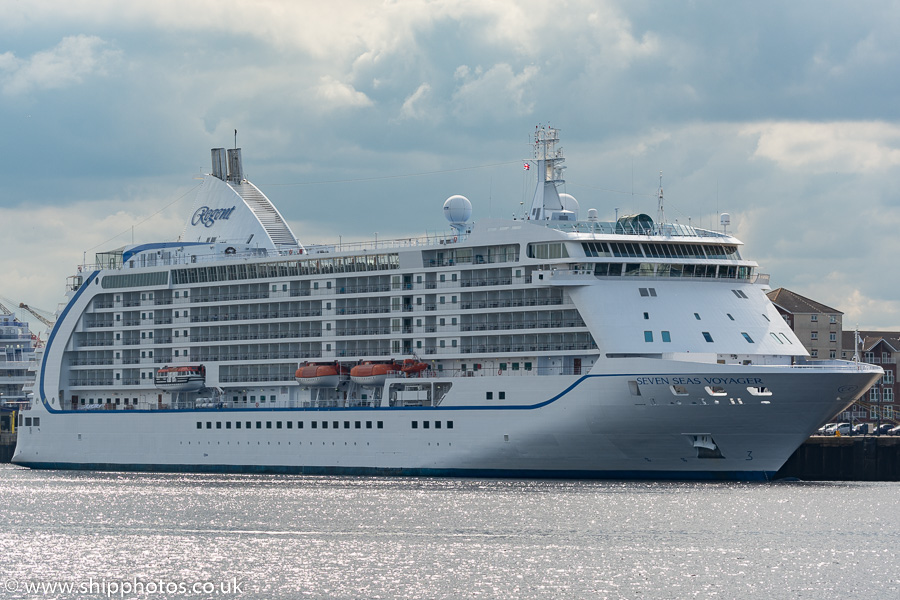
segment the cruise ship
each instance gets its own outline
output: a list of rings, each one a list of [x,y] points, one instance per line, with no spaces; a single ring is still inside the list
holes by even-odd
[[[576,199],[562,191],[564,159],[557,129],[536,128],[532,156],[524,164],[536,183],[528,212],[513,218],[472,221],[472,203],[460,195],[443,202],[447,234],[363,243],[303,244],[264,193],[243,177],[241,149],[212,149],[212,171],[198,188],[196,202],[178,241],[132,245],[99,254],[68,280],[66,303],[50,335],[42,357],[33,407],[20,415],[19,440],[13,462],[35,468],[383,475],[765,480],[772,477],[791,454],[819,425],[858,399],[882,374],[881,367],[849,361],[814,361],[765,295],[769,282],[726,226],[718,232],[665,221],[661,186],[656,221],[644,213],[602,222],[593,208],[583,218]]]
[[[33,383],[36,364],[36,348],[39,338],[31,332],[28,323],[18,318],[13,311],[0,304],[0,405],[9,408],[21,408],[27,406],[30,400],[29,396],[30,388]]]

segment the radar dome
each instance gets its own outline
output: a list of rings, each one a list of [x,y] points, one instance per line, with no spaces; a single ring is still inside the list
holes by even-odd
[[[470,201],[465,197],[461,195],[454,195],[447,199],[443,205],[443,210],[445,218],[451,223],[466,223],[470,219],[472,212],[472,206]]]
[[[559,196],[560,200],[563,210],[570,211],[575,214],[575,218],[577,221],[579,210],[579,206],[578,202],[572,195],[565,193],[560,193]]]

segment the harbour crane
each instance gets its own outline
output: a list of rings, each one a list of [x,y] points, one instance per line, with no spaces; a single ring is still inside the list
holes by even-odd
[[[56,316],[44,310],[33,308],[24,303],[19,303],[19,308],[23,309],[31,314],[50,329],[52,329],[56,321]]]

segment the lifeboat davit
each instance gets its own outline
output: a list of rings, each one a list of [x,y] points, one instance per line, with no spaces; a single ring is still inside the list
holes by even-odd
[[[426,363],[417,361],[413,359],[405,359],[400,370],[409,377],[417,376],[428,368],[428,364]]]
[[[157,371],[154,377],[155,386],[159,389],[181,392],[182,391],[196,391],[206,387],[205,380],[205,367],[202,365],[186,365],[184,366],[164,366]]]
[[[320,388],[337,388],[340,383],[342,374],[346,373],[346,369],[337,363],[333,364],[315,364],[307,363],[299,367],[295,373],[295,377],[301,387]]]
[[[402,364],[394,362],[384,363],[367,363],[352,367],[350,371],[350,376],[352,381],[358,384],[366,386],[376,386],[384,384],[387,378],[402,376]]]

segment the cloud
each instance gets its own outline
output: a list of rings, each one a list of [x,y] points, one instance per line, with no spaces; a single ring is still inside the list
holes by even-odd
[[[357,90],[350,84],[339,81],[333,77],[329,76],[323,76],[316,88],[317,97],[326,102],[320,105],[320,109],[330,110],[348,107],[368,107],[374,104],[372,100],[365,94]]]
[[[900,165],[900,125],[884,122],[820,122],[779,122],[747,125],[741,135],[759,136],[755,157],[771,160],[783,168],[818,173],[830,172],[851,173],[862,173],[885,170]]]
[[[452,95],[453,114],[464,121],[479,120],[486,118],[506,119],[529,115],[534,111],[534,100],[531,95],[531,81],[540,73],[537,66],[527,66],[517,75],[509,64],[501,63],[493,66],[485,72],[480,66],[472,69],[464,65],[459,67],[454,75],[462,82]]]
[[[17,225],[7,227],[4,236],[4,271],[3,296],[53,312],[63,298],[65,278],[76,273],[76,267],[83,259],[92,264],[96,253],[131,244],[133,234],[136,243],[174,239],[183,227],[184,211],[177,208],[154,215],[150,211],[158,208],[158,188],[150,185],[137,196],[128,199],[118,198],[80,202],[61,208],[26,205],[18,207],[0,207],[0,222]],[[186,194],[177,205],[186,209],[190,207],[191,194]]]
[[[108,43],[96,36],[78,35],[63,38],[54,48],[37,52],[27,59],[19,59],[11,51],[0,55],[0,86],[5,94],[12,95],[25,94],[34,90],[58,89],[80,84],[87,78],[93,75],[107,75],[109,69],[121,57],[121,52],[110,48]]]
[[[407,119],[421,120],[429,116],[430,112],[428,102],[430,98],[432,89],[428,83],[422,83],[416,90],[416,91],[405,99],[401,108],[401,117]]]

